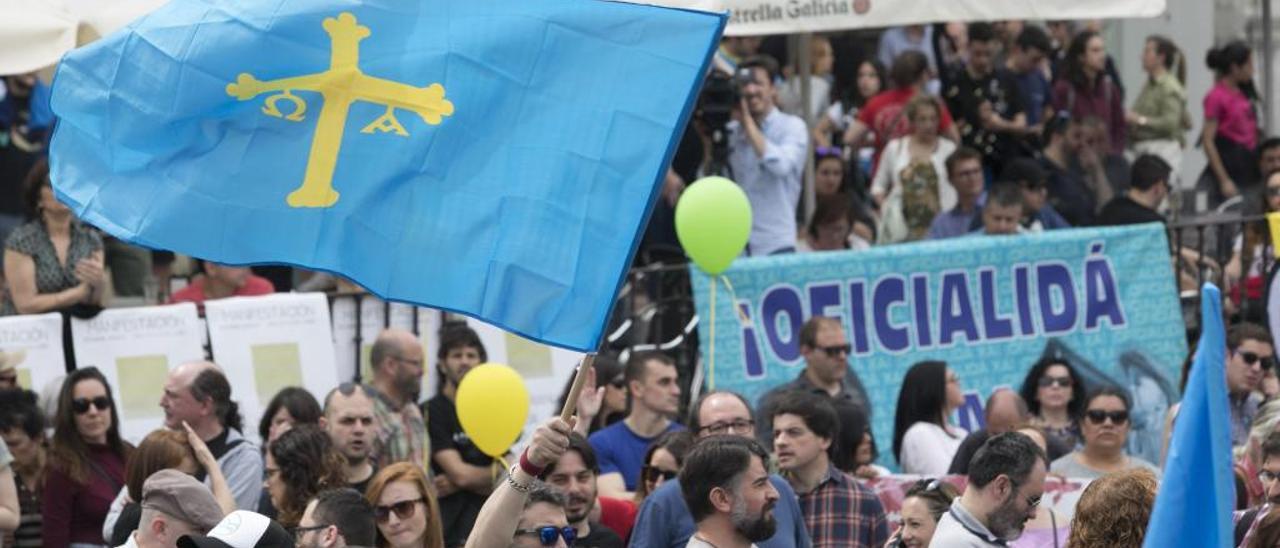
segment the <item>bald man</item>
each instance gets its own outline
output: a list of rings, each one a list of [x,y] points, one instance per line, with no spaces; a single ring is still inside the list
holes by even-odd
[[[218,463],[239,508],[246,510],[257,510],[262,481],[263,461],[257,445],[244,439],[242,435],[242,419],[236,403],[231,398],[231,387],[225,375],[213,362],[200,361],[185,363],[170,371],[166,379],[160,405],[164,411],[166,428],[185,433],[185,425],[204,441]],[[197,476],[208,484],[208,480],[203,472]]]
[[[418,405],[418,401],[424,368],[424,358],[422,344],[415,335],[402,329],[388,329],[380,333],[371,349],[370,360],[372,379],[366,387],[374,401],[374,412],[378,425],[378,430],[374,454],[370,455],[379,470],[397,462],[410,462],[425,469],[427,462],[427,435],[426,424]]]

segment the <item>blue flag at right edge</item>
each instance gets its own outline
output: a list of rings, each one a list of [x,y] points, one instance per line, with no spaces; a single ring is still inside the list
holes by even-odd
[[[1144,542],[1144,548],[1194,547],[1198,548],[1231,547],[1233,537],[1231,516],[1234,509],[1234,484],[1231,457],[1230,420],[1225,373],[1226,344],[1219,288],[1205,283],[1201,296],[1202,331],[1183,399],[1176,419],[1161,483]]]

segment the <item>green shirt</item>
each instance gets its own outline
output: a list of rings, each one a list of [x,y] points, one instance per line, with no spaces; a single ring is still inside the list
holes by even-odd
[[[1186,110],[1186,94],[1182,85],[1173,74],[1167,72],[1160,77],[1148,80],[1133,104],[1133,111],[1138,114],[1147,118],[1147,124],[1130,126],[1130,140],[1135,143],[1150,140],[1174,140],[1185,147],[1185,133],[1189,126],[1189,116]]]

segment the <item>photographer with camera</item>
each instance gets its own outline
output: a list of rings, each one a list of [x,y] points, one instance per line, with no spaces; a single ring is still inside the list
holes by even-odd
[[[728,158],[729,176],[742,187],[752,207],[752,226],[747,251],[751,257],[794,252],[797,239],[796,212],[800,195],[809,135],[804,122],[798,117],[784,113],[775,106],[777,92],[774,83],[780,73],[777,62],[766,55],[745,59],[738,67],[738,72],[734,79],[741,87],[741,97],[732,113],[733,121],[728,124]]]

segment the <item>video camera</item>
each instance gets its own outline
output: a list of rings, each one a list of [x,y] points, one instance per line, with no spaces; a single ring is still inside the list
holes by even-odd
[[[695,115],[710,134],[712,149],[710,173],[729,176],[727,161],[728,156],[727,127],[735,109],[739,108],[745,86],[753,81],[752,69],[737,69],[733,75],[714,70],[709,74],[703,85]]]
[[[754,80],[750,69],[739,69],[732,75],[716,70],[712,71],[705,81],[698,101],[697,118],[710,130],[723,130],[731,119],[733,110],[740,104],[744,87]]]

